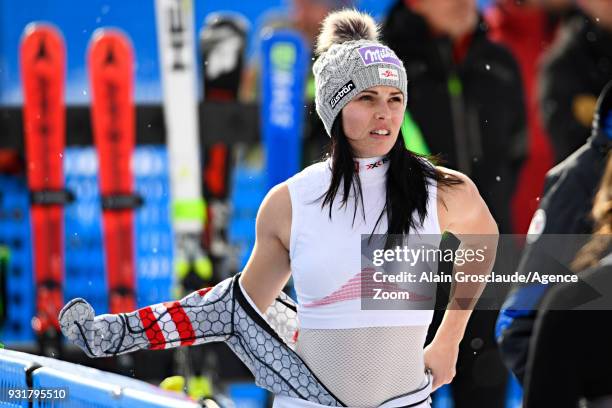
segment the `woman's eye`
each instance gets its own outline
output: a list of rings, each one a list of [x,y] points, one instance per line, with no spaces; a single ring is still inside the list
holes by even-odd
[[[359,100],[370,101],[372,100],[372,96],[368,95],[363,95],[361,96],[360,96]]]
[[[400,97],[393,97],[392,99],[391,97],[391,102],[396,102],[400,103],[402,102],[402,98]]]

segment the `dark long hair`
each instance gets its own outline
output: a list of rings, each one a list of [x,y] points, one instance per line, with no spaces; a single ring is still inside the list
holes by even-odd
[[[384,207],[373,229],[372,234],[382,219],[386,214],[388,224],[387,237],[387,247],[391,246],[390,236],[395,235],[407,235],[422,225],[427,215],[427,204],[429,196],[427,188],[435,180],[440,187],[449,187],[464,183],[460,179],[451,175],[444,173],[434,166],[442,161],[436,156],[419,155],[406,149],[401,130],[396,142],[387,156],[389,160],[389,166],[386,176],[386,198]],[[365,210],[363,204],[363,197],[360,179],[354,163],[354,154],[342,126],[342,112],[340,112],[331,129],[331,141],[328,154],[331,158],[332,164],[332,176],[329,188],[323,196],[321,207],[329,206],[329,216],[331,220],[333,202],[338,193],[341,182],[343,187],[341,203],[344,207],[348,201],[351,188],[355,191],[354,198],[355,202],[353,218],[353,224],[357,215],[357,209],[360,202],[362,215],[365,219]],[[413,215],[416,210],[418,217],[418,224]]]

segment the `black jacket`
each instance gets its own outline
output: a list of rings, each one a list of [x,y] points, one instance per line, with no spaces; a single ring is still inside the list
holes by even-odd
[[[558,408],[575,408],[582,397],[592,400],[608,397],[608,405],[612,400],[612,331],[608,323],[612,320],[612,261],[608,255],[608,259],[596,266],[580,273],[581,284],[575,283],[561,284],[550,290],[545,297],[535,327],[525,384],[525,391],[523,407],[528,408],[553,407]],[[594,292],[598,293],[597,297],[593,296]]]
[[[612,33],[605,31],[580,14],[564,25],[558,39],[544,58],[539,83],[539,95],[542,117],[555,151],[555,162],[558,163],[584,144],[590,133],[590,121],[585,122],[577,119],[576,110],[582,106],[588,110],[589,100],[593,103],[608,81],[612,80]]]
[[[542,273],[565,270],[569,273],[568,267],[580,246],[576,236],[552,236],[552,234],[591,234],[593,227],[589,214],[593,204],[593,200],[605,168],[607,155],[612,146],[612,142],[601,128],[600,117],[596,115],[591,136],[586,143],[569,157],[548,172],[545,182],[544,192],[539,209],[534,218],[540,216],[542,225],[536,230],[541,235],[537,240],[530,236],[532,242],[526,246],[519,264],[518,272],[526,275],[529,271],[538,271]],[[519,380],[523,382],[534,324],[537,316],[537,308],[550,285],[519,285],[512,291],[502,309],[498,320],[497,335],[501,353],[507,367],[512,370]],[[599,101],[598,111],[604,113],[612,110],[612,82],[605,89]]]
[[[408,75],[408,109],[419,128],[432,154],[442,154],[447,166],[463,172],[472,178],[497,221],[501,232],[510,233],[510,203],[517,179],[518,171],[526,153],[525,112],[520,72],[514,59],[506,49],[490,41],[486,36],[483,22],[476,27],[465,58],[458,65],[453,62],[453,46],[450,39],[432,36],[424,19],[406,8],[401,0],[391,8],[382,30],[383,41],[391,47],[403,61]]]

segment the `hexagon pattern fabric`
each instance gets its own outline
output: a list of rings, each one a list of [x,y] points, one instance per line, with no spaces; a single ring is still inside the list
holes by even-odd
[[[162,303],[146,307],[129,313],[96,315],[93,308],[82,298],[74,299],[64,306],[59,316],[62,331],[67,338],[82,349],[90,357],[114,356],[143,349],[162,349],[223,340],[253,373],[257,384],[275,394],[297,398],[328,406],[344,406],[341,402],[319,381],[293,349],[295,334],[298,326],[295,303],[282,292],[263,317],[252,305],[249,298],[241,289],[237,275],[221,282],[215,286],[194,292],[179,301]]]

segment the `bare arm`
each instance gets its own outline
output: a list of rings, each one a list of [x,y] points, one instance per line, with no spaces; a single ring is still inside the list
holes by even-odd
[[[466,176],[461,173],[447,169],[441,170],[462,180],[464,184],[440,189],[438,193],[438,214],[442,231],[449,231],[455,235],[461,240],[460,249],[467,250],[486,249],[484,253],[484,261],[468,263],[461,268],[467,274],[489,274],[494,263],[497,245],[498,231],[497,225],[473,182]],[[426,366],[431,369],[434,375],[434,389],[449,383],[454,378],[459,345],[464,335],[466,327],[474,306],[486,284],[474,283],[454,283],[448,306],[441,323],[432,342],[425,350],[425,358]]]
[[[289,240],[291,224],[291,202],[288,188],[286,184],[282,183],[272,189],[264,199],[259,209],[256,222],[256,240],[254,248],[240,278],[240,283],[261,313],[264,313],[284,287],[290,276],[289,249]]]
[[[489,274],[494,264],[497,246],[498,229],[495,221],[473,182],[466,176],[459,172],[443,168],[444,172],[459,178],[465,182],[461,185],[443,189],[439,195],[444,205],[437,205],[440,218],[444,223],[441,228],[454,234],[461,240],[460,249],[487,249],[484,256],[485,260],[481,262],[473,262],[465,265],[462,270],[467,273],[474,274]],[[448,307],[436,336],[459,343],[464,335],[465,329],[473,308],[478,298],[484,289],[485,284],[467,283],[455,283]]]

